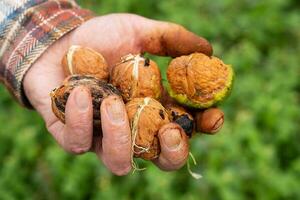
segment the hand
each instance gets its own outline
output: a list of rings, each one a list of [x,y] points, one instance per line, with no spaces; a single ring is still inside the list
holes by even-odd
[[[120,57],[129,53],[134,53],[147,52],[158,55],[178,56],[184,54],[188,54],[196,51],[205,53],[211,56],[212,50],[210,45],[205,39],[201,38],[186,30],[182,27],[174,24],[150,20],[139,16],[127,14],[113,14],[92,19],[86,22],[78,28],[65,36],[48,48],[46,52],[41,56],[29,70],[24,79],[24,89],[27,96],[33,106],[41,115],[45,121],[48,130],[53,136],[60,146],[69,152],[80,154],[89,151],[95,152],[107,167],[114,173],[118,175],[126,175],[131,169],[131,134],[127,116],[124,104],[120,99],[113,96],[104,99],[101,108],[102,130],[104,136],[93,139],[92,128],[92,103],[90,91],[83,87],[78,87],[73,90],[68,100],[66,107],[66,124],[61,123],[52,112],[51,106],[51,102],[49,94],[51,90],[60,85],[65,77],[61,65],[61,60],[64,54],[70,46],[76,44],[92,48],[103,54],[111,67],[116,63]],[[159,158],[153,162],[163,170],[174,170],[179,168],[184,165],[188,156],[188,140],[181,128],[174,124],[170,123],[161,128],[159,132],[159,138],[162,150]]]

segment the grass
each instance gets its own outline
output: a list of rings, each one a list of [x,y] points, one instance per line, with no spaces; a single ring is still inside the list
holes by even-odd
[[[200,135],[191,142],[191,149],[199,164],[192,167],[194,171],[202,173],[203,177],[200,181],[194,180],[187,172],[186,168],[170,173],[162,172],[149,163],[142,163],[148,170],[123,177],[117,177],[110,174],[92,153],[81,156],[72,156],[60,149],[45,129],[43,122],[36,113],[22,108],[14,102],[3,86],[0,87],[0,194],[1,199],[146,199],[223,199],[227,200],[244,199],[300,199],[300,148],[299,141],[300,103],[299,98],[300,84],[299,79],[300,49],[300,6],[299,1],[293,0],[238,1],[234,0],[222,0],[210,1],[206,0],[140,1],[136,0],[116,1],[80,0],[80,5],[102,15],[114,12],[129,12],[160,20],[172,21],[183,25],[192,31],[207,38],[214,46],[214,54],[222,58],[224,62],[233,65],[236,75],[235,85],[230,98],[220,107],[225,111],[226,119],[225,126],[219,135],[213,136]],[[165,66],[168,60],[155,57],[160,66]]]

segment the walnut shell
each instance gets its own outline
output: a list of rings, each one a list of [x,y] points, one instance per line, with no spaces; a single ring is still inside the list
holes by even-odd
[[[65,109],[68,98],[71,92],[75,87],[80,86],[84,86],[91,91],[93,107],[93,122],[94,130],[96,130],[100,133],[101,129],[100,106],[104,98],[110,95],[120,95],[119,91],[112,85],[107,83],[92,76],[82,75],[73,75],[66,78],[63,83],[60,87],[54,89],[50,94],[52,102],[52,109],[54,113],[58,118],[61,122],[65,123]],[[94,131],[94,135],[96,132]]]
[[[133,147],[135,157],[140,157],[147,160],[151,160],[157,158],[160,152],[159,141],[157,135],[160,128],[164,125],[170,122],[168,115],[165,109],[159,102],[152,98],[147,97],[145,98],[137,98],[133,99],[126,104],[126,108],[130,123],[132,133]]]
[[[168,91],[171,97],[181,104],[191,107],[198,108],[205,108],[210,107],[217,103],[222,101],[229,93],[232,86],[233,78],[233,71],[230,65],[224,64],[219,58],[215,57],[209,57],[204,54],[200,53],[194,53],[188,56],[183,56],[173,59],[170,64],[167,71],[167,76],[169,84]]]
[[[108,65],[104,57],[99,53],[90,48],[78,46],[79,45],[72,45],[66,53],[62,60],[62,65],[66,76],[67,75],[79,74],[84,75],[92,75],[97,78],[106,81],[108,81],[109,77],[109,72]]]
[[[156,99],[160,99],[162,92],[161,74],[159,69],[157,65],[154,61],[150,60],[139,55],[132,55],[130,54],[120,59],[122,61],[114,67],[111,74],[111,83],[121,92],[123,99],[127,102],[134,98],[146,97],[150,97]]]

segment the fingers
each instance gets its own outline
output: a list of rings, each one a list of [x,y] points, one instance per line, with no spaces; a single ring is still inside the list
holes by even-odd
[[[209,108],[201,112],[196,113],[195,122],[196,120],[196,127],[197,131],[207,134],[215,134],[220,131],[220,130],[223,126],[224,120],[224,115],[223,111],[218,108]]]
[[[76,87],[71,93],[69,97],[66,105],[65,116],[66,124],[61,131],[57,129],[53,134],[56,139],[61,146],[67,151],[72,153],[79,154],[86,152],[91,148],[92,140],[93,124],[92,126],[93,120],[93,113],[92,100],[90,92],[86,88],[82,87]]]
[[[187,30],[183,27],[179,25],[171,23],[165,22],[151,21],[145,28],[141,34],[141,45],[142,51],[147,52],[158,55],[175,57],[183,55],[187,55],[196,52],[200,52],[205,54],[209,56],[212,55],[212,47],[209,42],[205,39]]]
[[[128,173],[131,169],[131,134],[130,130],[128,117],[126,111],[125,106],[121,98],[117,96],[110,96],[103,100],[101,107],[101,116],[103,137],[102,142],[102,159],[104,163],[114,174],[119,175],[124,175]]]
[[[168,171],[172,170],[176,170],[180,168],[185,164],[188,157],[189,149],[188,139],[182,128],[178,125],[174,123],[170,123],[163,126],[159,131],[158,136],[160,143],[161,148],[161,152],[159,156],[154,162],[160,169]]]

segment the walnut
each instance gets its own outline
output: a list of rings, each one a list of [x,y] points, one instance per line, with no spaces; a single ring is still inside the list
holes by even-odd
[[[194,53],[188,56],[183,56],[173,59],[170,64],[167,71],[167,76],[169,84],[168,89],[169,94],[173,98],[178,102],[184,105],[195,108],[205,108],[210,107],[223,100],[229,93],[231,89],[233,80],[233,70],[230,65],[224,64],[219,58],[215,57],[209,57],[204,54],[200,53]]]
[[[62,60],[62,64],[64,71],[67,76],[70,75],[76,74],[87,75],[92,75],[97,78],[106,81],[108,81],[109,77],[109,72],[108,65],[106,61],[103,56],[99,53],[90,48],[74,45],[69,48],[69,49],[65,55]]]
[[[182,107],[175,104],[166,104],[165,107],[171,121],[176,123],[181,126],[181,127],[185,132],[188,137],[191,138],[193,133],[195,129],[194,120],[193,116],[187,112],[187,110]]]
[[[92,76],[82,75],[73,75],[66,78],[63,83],[60,87],[54,89],[50,94],[52,102],[52,109],[54,113],[58,118],[61,122],[65,123],[65,109],[68,98],[71,92],[75,87],[80,86],[84,86],[90,90],[91,92],[93,107],[93,122],[94,130],[96,129],[100,134],[101,128],[100,107],[101,103],[104,98],[110,95],[120,95],[119,91],[112,85],[107,83]],[[96,134],[95,130],[93,134]]]
[[[147,160],[151,160],[157,158],[160,152],[159,141],[157,135],[160,128],[164,125],[170,122],[168,115],[164,107],[156,100],[147,96],[146,98],[135,98],[130,101],[126,104],[126,108],[130,123],[132,133],[132,137],[133,143],[132,148],[135,157],[140,157]]]
[[[111,76],[111,83],[121,92],[123,99],[127,102],[134,98],[146,97],[150,97],[158,100],[161,96],[162,92],[161,73],[156,63],[153,61],[140,55],[135,55],[129,54],[121,59],[121,62],[119,63],[113,68]]]

